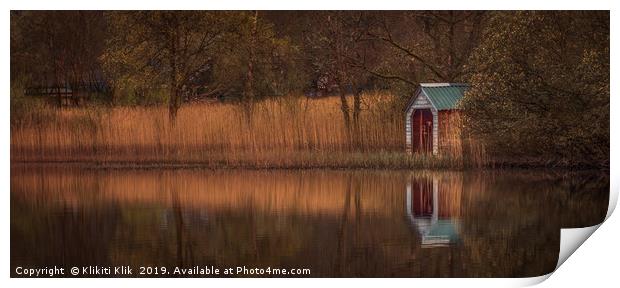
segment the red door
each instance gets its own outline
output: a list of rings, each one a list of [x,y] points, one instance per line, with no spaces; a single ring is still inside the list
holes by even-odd
[[[430,109],[419,109],[415,110],[412,116],[412,132],[413,140],[412,138],[413,149],[414,153],[432,153],[432,136],[433,120],[432,113]]]

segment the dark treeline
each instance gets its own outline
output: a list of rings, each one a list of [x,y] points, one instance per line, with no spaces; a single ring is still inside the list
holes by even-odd
[[[172,121],[183,103],[211,99],[228,100],[238,104],[249,117],[257,102],[265,98],[292,95],[336,95],[340,97],[343,122],[353,132],[363,111],[361,96],[363,91],[381,90],[397,96],[392,106],[397,114],[420,82],[465,82],[473,86],[462,105],[468,120],[467,127],[487,144],[489,151],[497,155],[521,156],[608,165],[609,153],[609,11],[504,12],[458,11],[75,11],[12,11],[11,16],[11,100],[12,122],[23,111],[32,88],[63,87],[84,95],[91,105],[167,105]],[[55,104],[62,106],[60,88]],[[345,100],[352,94],[353,101]]]

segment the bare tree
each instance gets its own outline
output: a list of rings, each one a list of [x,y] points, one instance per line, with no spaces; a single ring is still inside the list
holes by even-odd
[[[107,65],[108,70],[125,72],[121,77],[137,77],[143,82],[152,81],[166,85],[170,92],[168,104],[170,120],[173,124],[179,108],[183,100],[183,94],[188,92],[189,84],[193,78],[209,68],[211,62],[221,48],[222,40],[232,29],[234,22],[238,20],[233,14],[209,11],[136,11],[132,12],[110,12],[109,19],[113,32],[109,40],[107,51],[103,58]]]

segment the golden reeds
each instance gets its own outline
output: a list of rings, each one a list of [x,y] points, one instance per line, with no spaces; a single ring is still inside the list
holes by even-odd
[[[11,161],[26,162],[44,162],[48,161],[141,164],[194,164],[221,167],[278,167],[282,168],[325,167],[346,167],[402,168],[416,166],[432,167],[461,165],[460,156],[432,157],[425,155],[408,156],[404,152],[404,120],[400,111],[390,111],[384,103],[390,99],[384,95],[363,110],[357,127],[348,131],[344,123],[338,98],[311,99],[303,97],[286,97],[257,103],[251,118],[247,118],[238,105],[216,103],[187,105],[182,107],[174,124],[169,123],[167,108],[163,107],[67,108],[58,110],[50,108],[35,115],[26,117],[19,126],[11,128]]]

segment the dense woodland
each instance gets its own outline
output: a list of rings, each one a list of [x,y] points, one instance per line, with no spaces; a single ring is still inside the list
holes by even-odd
[[[11,99],[12,159],[26,161],[181,162],[278,167],[381,167],[460,166],[475,158],[477,164],[527,162],[550,165],[609,166],[609,52],[609,11],[522,11],[518,12],[448,11],[25,11],[11,11]],[[461,105],[465,114],[464,131],[458,136],[473,139],[458,160],[414,158],[404,155],[403,107],[420,82],[466,82],[472,86]],[[69,104],[64,102],[59,88],[70,89],[74,96]],[[59,93],[36,93],[52,86]]]

